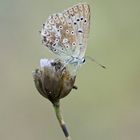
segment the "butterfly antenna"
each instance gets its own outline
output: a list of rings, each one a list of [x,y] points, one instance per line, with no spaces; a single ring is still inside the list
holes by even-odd
[[[106,66],[103,65],[96,61],[93,57],[87,56],[85,57],[93,61],[98,65],[103,68],[106,69]]]

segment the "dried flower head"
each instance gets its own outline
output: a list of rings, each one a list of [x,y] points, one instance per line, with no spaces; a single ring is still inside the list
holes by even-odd
[[[59,99],[63,98],[69,94],[72,88],[75,88],[74,84],[76,76],[70,73],[68,66],[64,66],[64,64],[59,60],[45,59],[41,59],[40,62],[40,68],[36,69],[33,73],[33,77],[34,79],[35,85],[40,94],[51,101],[54,105],[54,103],[59,101]]]

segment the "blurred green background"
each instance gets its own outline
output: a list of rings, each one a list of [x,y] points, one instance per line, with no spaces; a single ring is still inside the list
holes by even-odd
[[[79,87],[77,91],[73,90],[70,95],[61,101],[63,114],[73,140],[139,140],[140,138],[140,0],[87,0],[86,2],[90,4],[91,10],[91,24],[90,35],[86,55],[93,56],[108,68],[104,70],[89,60],[80,69],[76,81],[76,85]],[[40,35],[38,32],[41,28],[42,25],[50,14],[58,12],[80,2],[75,0],[42,0],[38,1],[32,0],[0,0],[0,85],[0,140],[63,140],[65,139],[56,119],[51,103],[40,95],[35,88],[32,76],[32,71],[39,66],[39,59],[46,57],[54,57],[41,43]]]

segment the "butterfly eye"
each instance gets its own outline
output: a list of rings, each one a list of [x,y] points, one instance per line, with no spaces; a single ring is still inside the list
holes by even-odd
[[[74,22],[74,26],[75,25],[78,23]]]
[[[82,63],[85,63],[85,58],[82,58]]]
[[[83,17],[81,17],[81,20],[83,20]]]

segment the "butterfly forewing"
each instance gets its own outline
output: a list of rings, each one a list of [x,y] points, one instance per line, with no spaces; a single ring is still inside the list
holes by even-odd
[[[73,53],[73,56],[78,57],[80,59],[84,57],[85,52],[87,45],[87,41],[89,32],[90,24],[90,9],[88,4],[80,4],[76,5],[69,9],[68,10],[72,24],[74,30],[76,41],[75,49]]]
[[[43,39],[42,40],[45,46],[47,46],[51,51],[57,55],[65,62],[69,62],[72,56],[73,57],[80,59],[84,56],[87,45],[87,40],[89,31],[90,21],[90,12],[89,5],[84,3],[82,4],[78,4],[66,10],[61,13],[54,14],[49,17],[42,30],[41,33]]]

